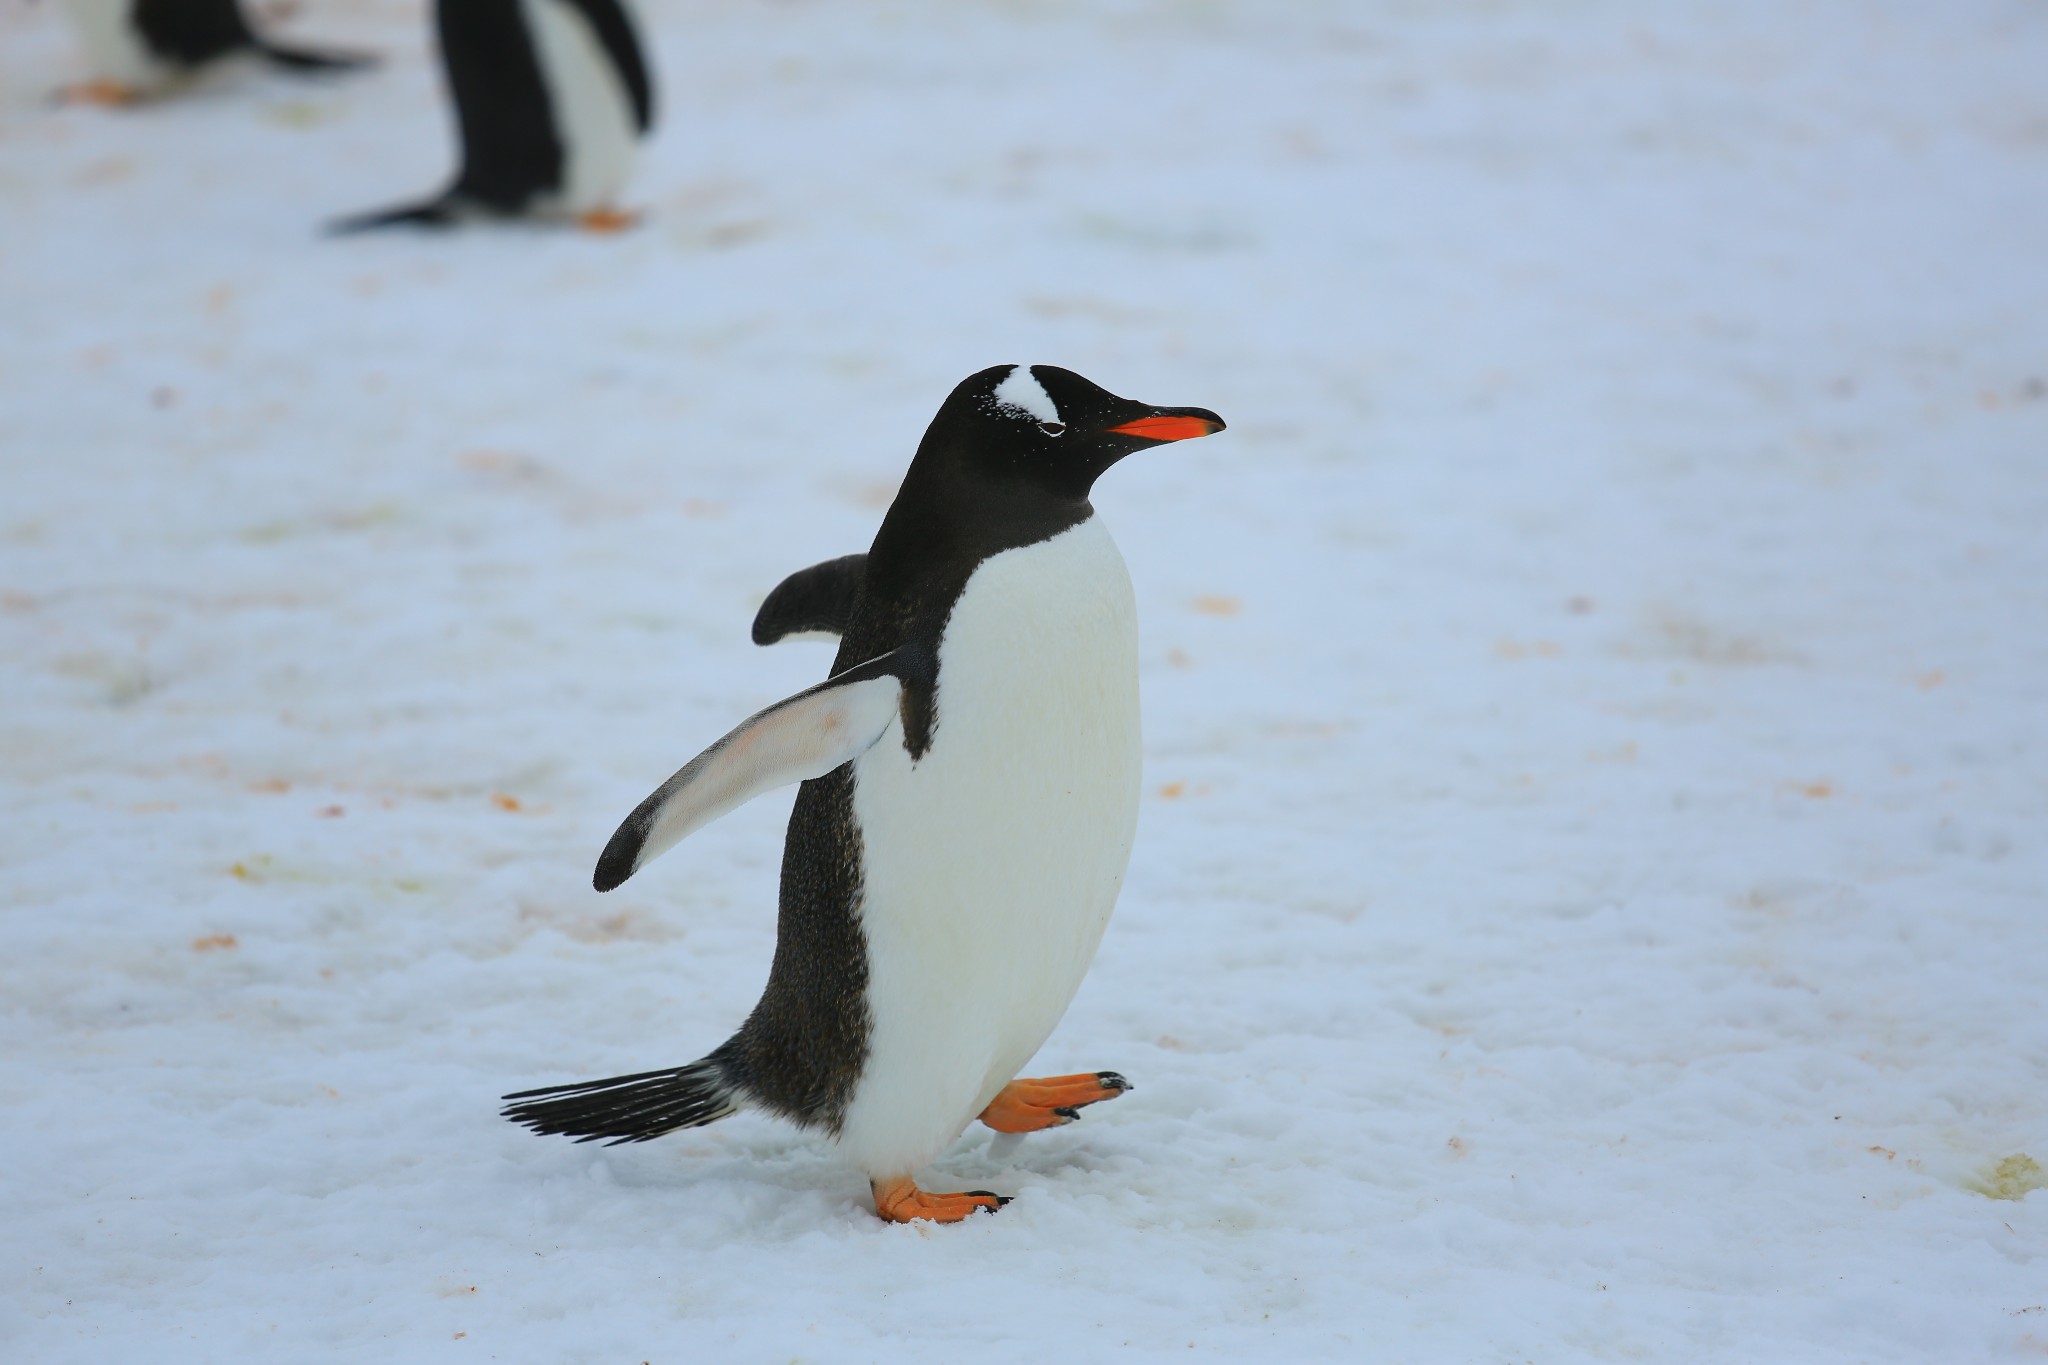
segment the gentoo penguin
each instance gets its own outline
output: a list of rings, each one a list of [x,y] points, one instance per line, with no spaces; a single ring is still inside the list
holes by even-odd
[[[441,54],[460,132],[461,164],[453,185],[429,201],[348,219],[336,225],[339,232],[401,224],[445,225],[466,217],[532,215],[572,219],[594,230],[618,230],[634,221],[616,205],[632,166],[637,142],[653,125],[653,96],[649,73],[633,24],[619,0],[436,0],[436,16]]]
[[[758,643],[814,631],[841,638],[829,679],[754,715],[678,771],[625,819],[600,856],[593,885],[608,892],[690,832],[770,788],[801,780],[786,836],[776,951],[763,997],[735,1035],[702,1059],[683,1067],[511,1094],[504,1115],[539,1132],[638,1142],[751,1107],[826,1135],[842,1158],[869,1177],[878,1214],[889,1220],[956,1221],[1007,1201],[990,1192],[926,1193],[912,1178],[976,1119],[1005,1134],[1055,1127],[1130,1087],[1116,1072],[1016,1079],[1067,1009],[1099,944],[1126,869],[1139,808],[1140,752],[1135,601],[1123,560],[1088,500],[1095,479],[1129,453],[1223,430],[1222,419],[1203,408],[1156,408],[1115,396],[1066,368],[999,365],[957,386],[932,421],[869,551],[802,570],[770,594],[753,626]]]
[[[111,104],[128,104],[163,92],[210,63],[237,54],[255,54],[286,68],[307,71],[341,70],[371,64],[374,59],[361,55],[310,50],[284,45],[259,35],[250,24],[238,0],[67,0],[94,74],[92,79],[59,92],[60,99]]]

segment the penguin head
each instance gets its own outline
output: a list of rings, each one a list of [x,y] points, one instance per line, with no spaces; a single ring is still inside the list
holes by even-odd
[[[942,406],[926,438],[927,446],[939,445],[970,474],[1007,483],[1021,483],[1064,499],[1085,499],[1097,477],[1126,456],[1165,443],[1208,435],[1226,429],[1223,420],[1212,411],[1191,407],[1156,407],[1116,396],[1073,371],[1050,365],[1000,365],[978,372],[960,383]]]

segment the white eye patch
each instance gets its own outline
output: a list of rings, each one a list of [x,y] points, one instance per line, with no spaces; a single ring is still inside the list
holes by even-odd
[[[1011,372],[995,389],[992,396],[998,404],[1018,409],[1042,423],[1060,424],[1061,420],[1057,407],[1027,366],[1018,365],[1012,368]]]

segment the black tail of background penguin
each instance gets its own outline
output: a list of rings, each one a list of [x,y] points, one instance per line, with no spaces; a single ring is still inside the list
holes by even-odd
[[[575,1137],[579,1143],[609,1138],[611,1145],[650,1140],[679,1129],[704,1126],[739,1110],[736,1088],[717,1052],[688,1066],[513,1093],[502,1097],[509,1102],[501,1115],[542,1135],[557,1134]]]
[[[345,71],[363,69],[377,65],[377,58],[366,54],[321,51],[278,44],[260,37],[253,37],[252,41],[264,58],[278,66],[297,71]]]
[[[451,225],[456,217],[455,208],[446,197],[369,212],[329,222],[325,230],[329,236],[347,235],[392,227],[410,226],[439,228]]]

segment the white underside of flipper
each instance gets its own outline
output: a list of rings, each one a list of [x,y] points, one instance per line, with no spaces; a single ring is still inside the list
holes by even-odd
[[[825,775],[872,746],[893,722],[900,732],[901,681],[891,674],[840,683],[832,680],[756,714],[689,763],[647,799],[634,814],[647,816],[645,825],[629,820],[627,828],[633,859],[628,873],[638,870],[696,830],[771,789]]]
[[[904,748],[899,717],[855,763],[854,810],[863,841],[862,922],[869,958],[870,1051],[837,1141],[842,1157],[875,1178],[914,1174],[946,1147],[1037,1051],[1069,1006],[1096,951],[1121,886],[1135,833],[1141,775],[1135,600],[1124,563],[1107,531],[1092,519],[1048,541],[991,557],[976,570],[951,614],[940,643],[936,724],[931,745],[915,765]]]
[[[540,205],[544,211],[575,215],[616,206],[632,170],[638,135],[631,95],[588,19],[564,0],[521,0],[551,101],[554,123],[563,148],[562,185]]]
[[[170,65],[157,58],[146,45],[131,20],[132,0],[66,0],[93,78],[109,81],[139,92],[159,89],[177,73]]]

